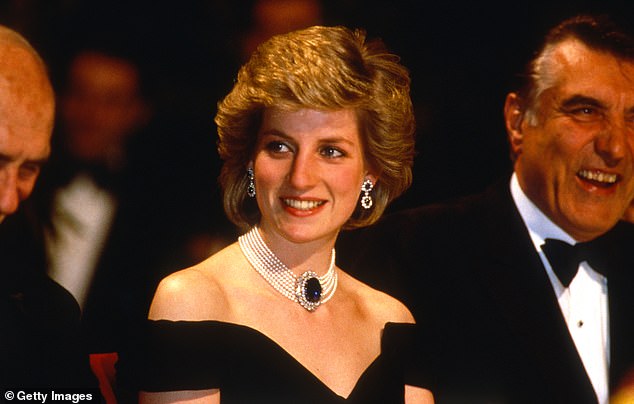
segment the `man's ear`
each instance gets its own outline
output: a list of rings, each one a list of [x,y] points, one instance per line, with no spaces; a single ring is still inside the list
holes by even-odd
[[[523,118],[523,112],[520,97],[515,93],[509,93],[506,98],[504,106],[504,110],[505,124],[512,154],[516,156],[521,153],[523,138],[522,122]]]

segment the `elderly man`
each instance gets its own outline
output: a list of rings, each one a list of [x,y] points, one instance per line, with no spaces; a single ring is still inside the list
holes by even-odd
[[[68,388],[95,387],[88,363],[88,356],[83,354],[77,337],[79,312],[77,304],[68,292],[43,274],[34,271],[26,272],[10,265],[0,257],[0,267],[2,274],[2,299],[0,327],[0,369],[0,388]],[[43,163],[47,160],[50,150],[50,140],[54,117],[54,95],[44,64],[35,51],[24,38],[12,30],[0,26],[0,222],[18,210],[19,203],[30,195]]]
[[[549,32],[543,45],[528,67],[524,88],[508,95],[504,108],[506,125],[514,160],[514,173],[484,193],[442,205],[428,206],[396,214],[368,232],[365,253],[351,258],[361,273],[374,266],[382,269],[376,282],[394,279],[392,286],[414,312],[421,329],[421,359],[438,383],[432,389],[439,403],[606,403],[634,362],[634,271],[608,234],[622,216],[634,194],[634,40],[607,20],[582,15],[563,22]],[[392,251],[387,262],[373,255],[372,251]],[[563,264],[561,248],[577,261]],[[568,266],[568,274],[559,273],[559,268]],[[594,247],[584,243],[595,239]]]

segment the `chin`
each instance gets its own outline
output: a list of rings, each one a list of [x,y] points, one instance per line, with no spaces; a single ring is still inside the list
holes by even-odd
[[[295,225],[282,227],[282,232],[288,240],[297,243],[305,243],[328,237],[333,234],[334,234],[336,238],[337,231],[317,228],[316,224],[307,224],[303,225]]]
[[[596,238],[606,233],[616,225],[620,218],[618,217],[611,218],[608,220],[596,221],[596,217],[595,220],[582,221],[578,221],[573,225],[577,229],[581,229],[575,234],[571,233],[575,239],[579,239],[581,237],[588,240]],[[586,241],[584,240],[577,240],[580,241]]]

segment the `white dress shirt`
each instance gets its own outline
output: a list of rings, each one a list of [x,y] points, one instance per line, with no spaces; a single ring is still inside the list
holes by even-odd
[[[103,249],[114,215],[116,207],[116,200],[111,193],[98,186],[90,176],[81,174],[55,194],[52,222],[55,234],[46,233],[46,246],[49,263],[49,275],[73,294],[79,305],[83,308],[92,282],[97,263]]]
[[[546,238],[558,239],[574,245],[577,241],[555,224],[529,200],[522,190],[514,173],[510,184],[512,196],[523,220],[529,231],[530,236],[544,266],[558,300],[560,308],[581,359],[599,400],[599,404],[607,404],[609,400],[608,370],[609,366],[609,318],[608,311],[607,278],[591,268],[587,261],[583,261],[579,266],[579,270],[573,279],[568,288],[564,287],[557,277],[541,248]]]

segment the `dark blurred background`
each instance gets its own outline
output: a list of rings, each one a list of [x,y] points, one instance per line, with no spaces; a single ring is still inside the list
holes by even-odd
[[[58,98],[58,110],[51,161],[21,215],[14,215],[0,230],[0,256],[19,272],[45,271],[72,292],[81,307],[90,352],[118,352],[132,325],[145,318],[156,285],[163,276],[201,260],[233,240],[238,231],[225,219],[217,183],[220,164],[215,147],[216,133],[213,121],[217,102],[231,89],[236,72],[255,46],[270,35],[314,24],[339,25],[365,29],[369,37],[380,37],[412,72],[412,95],[417,115],[417,151],[412,188],[389,208],[396,210],[478,191],[508,172],[510,164],[502,111],[505,94],[514,88],[514,81],[547,29],[562,19],[583,12],[608,12],[631,22],[633,6],[627,1],[493,2],[386,0],[130,0],[126,1],[60,0],[0,0],[0,23],[12,27],[29,39],[48,65]],[[101,239],[89,243],[78,229],[100,234]],[[84,203],[77,197],[95,196]]]
[[[418,110],[418,154],[415,167],[415,182],[411,190],[391,208],[396,209],[470,192],[481,188],[509,167],[501,112],[505,93],[512,87],[513,79],[546,29],[561,18],[580,12],[597,12],[630,13],[633,7],[626,1],[493,2],[390,0],[325,0],[320,2],[323,23],[365,28],[371,37],[381,37],[411,70],[413,81],[412,94]],[[210,146],[194,156],[174,156],[174,161],[161,164],[180,164],[184,158],[192,162],[199,158],[215,159],[213,118],[216,102],[229,90],[242,57],[242,38],[257,24],[252,12],[256,0],[114,1],[66,0],[1,0],[0,5],[0,22],[18,29],[41,51],[56,80],[63,69],[65,55],[88,36],[108,36],[135,48],[145,61],[156,96],[157,115],[164,118],[168,116],[182,125],[180,133],[175,135],[174,142],[201,142],[200,136],[211,141],[200,144]]]
[[[514,89],[517,76],[549,27],[577,13],[610,13],[634,25],[634,0],[523,1],[315,0],[0,0],[0,22],[22,33],[42,55],[49,68],[59,102],[51,161],[43,172],[33,196],[0,229],[0,255],[4,266],[23,276],[34,271],[45,271],[72,292],[82,309],[82,325],[89,353],[115,353],[124,350],[136,325],[143,322],[158,281],[171,272],[194,264],[235,239],[237,231],[224,216],[217,181],[220,165],[215,146],[217,137],[213,121],[217,104],[231,89],[236,73],[256,45],[270,35],[315,24],[340,25],[365,29],[369,37],[380,37],[411,71],[412,94],[417,116],[417,151],[412,188],[388,208],[392,211],[476,192],[511,170],[502,110],[506,93]],[[101,239],[88,244],[77,229],[95,232],[105,229]],[[77,195],[98,197],[82,203]],[[65,283],[66,276],[76,276],[79,281]],[[89,219],[94,214],[106,214],[105,219]],[[89,143],[103,134],[104,143]],[[76,237],[63,244],[66,235]],[[116,145],[104,141],[111,136]]]

